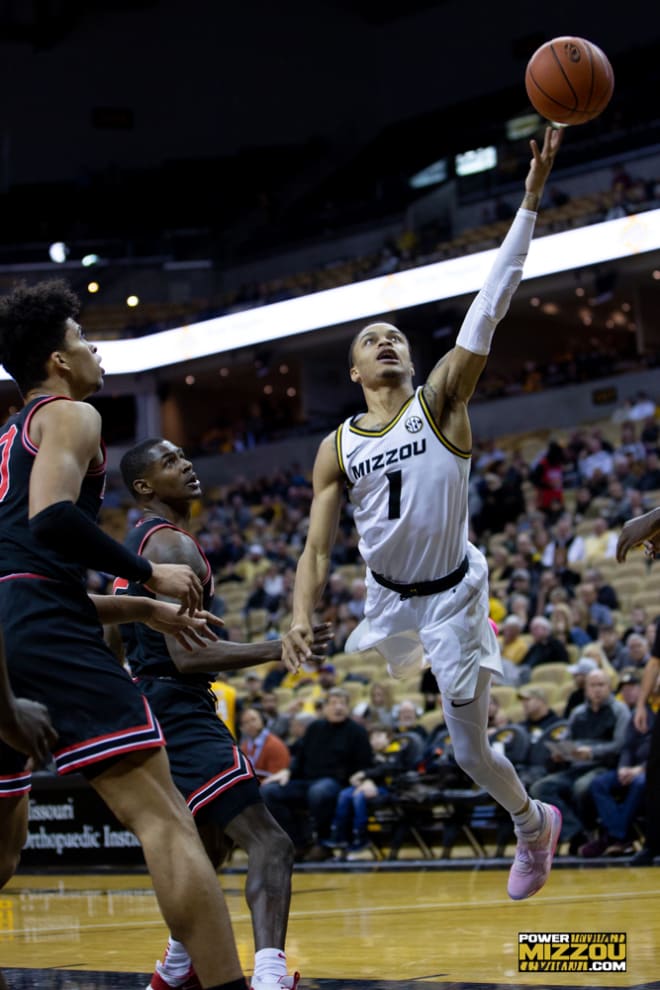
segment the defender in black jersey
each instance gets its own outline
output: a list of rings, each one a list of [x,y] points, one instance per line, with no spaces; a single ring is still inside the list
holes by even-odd
[[[217,714],[210,684],[217,671],[248,667],[281,658],[281,643],[272,641],[246,644],[219,641],[198,652],[185,652],[176,642],[138,623],[121,627],[126,660],[164,730],[173,777],[193,813],[211,861],[218,867],[224,854],[223,834],[248,852],[247,900],[251,911],[256,954],[253,990],[295,987],[297,976],[287,976],[284,949],[290,899],[294,848],[287,834],[281,829],[263,803],[254,770]],[[123,456],[120,466],[126,485],[142,510],[142,518],[126,537],[125,546],[155,563],[163,561],[186,563],[197,573],[204,590],[204,607],[210,609],[214,592],[211,568],[203,550],[188,531],[192,503],[201,496],[201,487],[190,462],[176,445],[158,437],[139,443]],[[158,990],[174,984],[175,977],[186,965],[186,956],[176,939],[171,938],[163,962],[159,964],[150,986]],[[115,581],[115,594],[142,595],[151,593],[138,582]],[[313,649],[321,648],[330,634],[325,626],[314,632]]]
[[[312,614],[324,586],[344,489],[347,485],[361,553],[367,567],[365,617],[346,642],[347,651],[377,648],[396,677],[429,664],[443,694],[443,709],[458,764],[513,816],[518,842],[507,890],[513,899],[525,899],[540,890],[548,876],[561,826],[559,810],[531,801],[510,762],[491,749],[486,731],[490,678],[502,666],[496,639],[488,621],[488,568],[483,554],[468,541],[468,479],[472,440],[468,404],[485,366],[495,328],[505,315],[520,278],[535,228],[536,212],[563,135],[548,126],[541,148],[534,139],[530,143],[532,155],[521,205],[496,255],[486,281],[470,306],[453,347],[432,369],[424,385],[416,389],[409,341],[397,327],[377,320],[355,335],[349,355],[350,379],[362,388],[367,412],[351,417],[321,443],[314,467],[312,508],[305,548],[299,559],[294,590],[292,626],[283,639],[283,657],[292,670],[305,660],[311,635]]]
[[[103,495],[105,462],[98,412],[84,400],[102,387],[103,371],[95,344],[87,342],[76,319],[79,302],[63,281],[18,287],[0,302],[0,360],[23,393],[24,407],[4,424],[0,438],[0,620],[4,630],[10,681],[14,693],[47,705],[58,737],[53,753],[59,773],[81,770],[114,813],[140,839],[166,923],[188,947],[203,985],[235,989],[244,983],[224,898],[186,806],[172,782],[160,727],[147,701],[105,644],[101,623],[146,615],[142,598],[136,613],[131,605],[100,596],[93,603],[85,591],[87,567],[147,582],[153,589],[177,599],[192,619],[202,600],[201,583],[189,567],[148,562],[106,535],[95,522]],[[26,832],[28,780],[17,781],[16,766],[0,767],[0,808],[0,883],[14,870]],[[0,761],[12,759],[12,751],[2,750]]]

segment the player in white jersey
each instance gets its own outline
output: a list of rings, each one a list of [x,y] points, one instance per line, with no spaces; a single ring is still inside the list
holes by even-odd
[[[309,656],[313,633],[313,612],[326,581],[345,487],[348,483],[362,555],[367,565],[367,595],[364,620],[346,643],[348,651],[375,648],[384,656],[394,676],[429,662],[443,694],[445,718],[458,764],[512,815],[518,842],[507,888],[512,899],[523,899],[539,891],[547,879],[561,828],[560,811],[530,799],[510,762],[490,747],[486,730],[491,672],[502,669],[498,646],[488,620],[488,572],[484,556],[468,542],[467,490],[472,438],[467,406],[485,365],[494,330],[506,311],[522,276],[541,196],[562,139],[562,131],[547,127],[542,147],[531,140],[532,157],[521,205],[482,288],[465,317],[454,348],[436,364],[423,387],[415,390],[409,344],[401,330],[380,321],[367,326],[354,337],[349,360],[351,379],[362,387],[368,411],[348,420],[321,443],[313,469],[314,492],[307,539],[296,573],[292,626],[283,639],[283,659],[294,670]]]

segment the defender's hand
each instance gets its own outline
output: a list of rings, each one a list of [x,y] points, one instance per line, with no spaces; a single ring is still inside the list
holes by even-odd
[[[150,616],[145,619],[145,623],[155,630],[164,634],[173,636],[183,648],[190,652],[196,647],[205,648],[209,642],[218,642],[218,637],[208,623],[219,626],[224,625],[223,620],[206,610],[195,610],[192,617],[187,613],[182,613],[176,605],[158,600],[150,600]]]
[[[201,581],[188,565],[159,563],[152,563],[152,576],[146,586],[151,590],[166,596],[179,600],[181,605],[179,610],[181,614],[186,613],[192,618],[197,610],[201,609],[203,605],[203,591]]]
[[[307,622],[302,622],[293,625],[289,631],[282,638],[282,658],[288,670],[294,673],[298,671],[303,663],[312,657],[312,651],[311,646],[314,636],[311,624]]]
[[[49,715],[45,706],[40,703],[18,697],[15,702],[14,715],[13,719],[5,720],[0,728],[0,736],[4,741],[15,749],[31,757],[35,766],[39,766],[47,762],[51,749],[56,743],[58,736],[50,721]]]

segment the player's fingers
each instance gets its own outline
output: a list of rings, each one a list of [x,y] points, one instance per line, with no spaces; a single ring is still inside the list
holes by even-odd
[[[203,609],[197,611],[198,612],[196,617],[204,620],[205,623],[209,623],[220,626],[224,626],[224,620],[210,611]]]
[[[172,634],[178,643],[188,652],[192,652],[192,647],[189,642],[187,638],[185,630],[179,629],[180,630],[175,630]]]

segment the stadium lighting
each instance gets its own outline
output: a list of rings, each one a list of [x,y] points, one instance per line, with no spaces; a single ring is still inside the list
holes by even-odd
[[[67,259],[70,252],[68,245],[65,242],[60,241],[49,244],[49,256],[51,261],[58,264],[64,263]]]
[[[329,327],[385,315],[430,302],[452,299],[477,292],[485,280],[496,253],[495,249],[427,265],[271,304],[136,338],[102,341],[100,346],[107,375],[135,374]],[[523,280],[535,279],[564,271],[572,271],[626,257],[660,250],[660,209],[537,238],[532,243],[523,273]],[[10,377],[0,369],[0,378],[6,380]],[[652,276],[660,278],[659,270]]]
[[[99,262],[99,256],[93,253],[91,253],[86,255],[82,257],[81,264],[85,267],[91,267]]]

